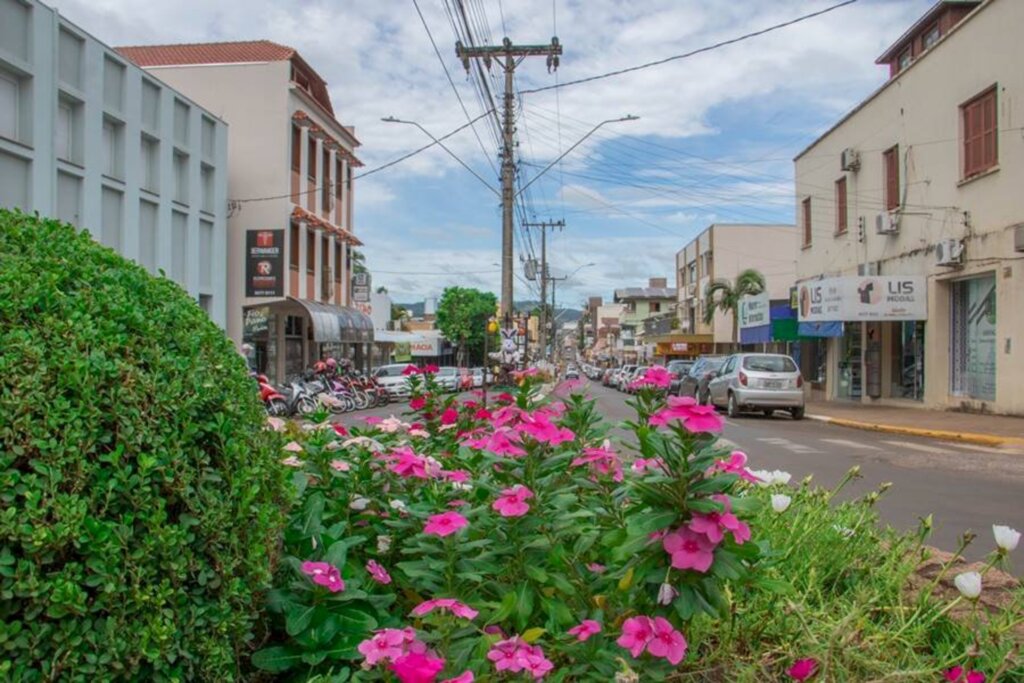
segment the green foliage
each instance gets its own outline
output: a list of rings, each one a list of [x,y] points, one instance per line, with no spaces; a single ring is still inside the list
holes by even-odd
[[[473,358],[482,358],[487,322],[495,312],[497,300],[494,294],[471,288],[455,287],[448,287],[444,291],[438,305],[436,318],[438,329],[453,343],[459,345],[460,353],[467,354]],[[467,360],[464,355],[463,361]]]
[[[243,361],[226,338],[186,293],[168,279],[156,278],[70,226],[0,210],[0,490],[0,679],[23,681],[56,680],[231,680],[238,676],[237,661],[249,647],[278,546],[286,491],[276,435],[263,428],[266,420]]]
[[[737,275],[735,281],[731,283],[725,279],[716,280],[708,285],[705,291],[704,314],[704,322],[709,325],[713,321],[716,310],[731,314],[733,326],[733,341],[738,341],[738,321],[740,301],[744,296],[751,296],[760,294],[765,291],[766,285],[764,277],[759,271],[752,269],[745,269]]]

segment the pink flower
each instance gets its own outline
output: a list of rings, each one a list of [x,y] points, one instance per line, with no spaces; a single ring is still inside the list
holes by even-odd
[[[575,434],[569,429],[555,425],[546,414],[539,411],[532,416],[528,415],[524,416],[524,420],[516,429],[521,433],[525,433],[537,441],[555,446],[575,439]]]
[[[944,675],[945,679],[953,683],[985,683],[986,677],[984,673],[974,670],[968,672],[961,666],[955,666],[945,672]]]
[[[285,425],[285,421],[281,418],[268,416],[266,421],[268,426],[275,431],[282,431]]]
[[[689,431],[694,433],[709,432],[721,432],[724,424],[723,418],[717,414],[715,407],[711,405],[692,406],[689,410],[689,414],[684,421],[684,427]]]
[[[411,616],[423,616],[436,609],[444,609],[459,617],[469,620],[473,619],[478,615],[478,611],[459,601],[447,598],[439,598],[425,601],[416,606],[411,612]]]
[[[315,584],[323,586],[333,593],[340,592],[345,590],[345,584],[341,577],[339,569],[328,563],[324,562],[315,562],[307,561],[302,563],[301,568],[302,572],[309,576]]]
[[[379,416],[368,416],[363,418],[365,423],[372,425],[378,425],[383,422],[383,418]]]
[[[397,455],[397,460],[387,467],[393,472],[404,478],[414,478],[427,479],[431,478],[427,471],[427,463],[423,456],[417,454],[407,447],[396,449],[393,455]]]
[[[605,442],[603,448],[590,448],[584,449],[584,455],[573,460],[570,465],[574,467],[590,464],[594,480],[599,476],[610,476],[613,482],[621,482],[623,478],[623,472],[621,462],[617,454],[612,451],[609,443]]]
[[[458,513],[449,511],[428,517],[424,530],[424,534],[431,534],[443,537],[453,534],[468,525],[467,519]]]
[[[692,569],[698,572],[706,573],[713,562],[713,551],[716,545],[704,535],[685,528],[679,528],[665,536],[662,542],[664,548],[671,556],[671,567],[679,569]]]
[[[345,437],[349,435],[348,431],[343,425],[335,423],[336,424],[332,424],[332,428],[338,436]]]
[[[464,506],[469,505],[468,501],[461,499],[457,499],[450,501],[446,504],[450,507],[454,507],[455,508]]]
[[[493,416],[491,412],[485,408],[481,408],[476,411],[474,415],[474,419],[481,421],[487,421],[491,420]]]
[[[726,495],[716,494],[711,498],[724,506],[724,512],[714,512],[703,514],[695,513],[688,526],[691,531],[706,535],[709,541],[717,545],[722,542],[726,530],[731,533],[735,542],[741,544],[750,539],[751,535],[749,527],[738,519],[731,511],[731,503]]]
[[[741,478],[752,483],[757,483],[758,479],[746,468],[748,457],[744,452],[736,450],[731,453],[728,459],[717,461],[709,470],[709,472],[720,472],[736,474]]]
[[[710,432],[721,432],[724,421],[717,413],[714,407],[709,405],[704,406],[698,405],[692,397],[670,397],[668,399],[668,407],[662,409],[649,418],[649,424],[653,426],[665,426],[674,421],[681,421],[684,428],[693,433]]]
[[[619,646],[629,650],[631,655],[635,658],[640,656],[654,635],[654,622],[648,617],[642,616],[628,618],[622,625],[622,632],[616,642]]]
[[[416,396],[411,399],[409,403],[410,409],[416,411],[422,410],[426,404],[426,396]]]
[[[544,656],[543,652],[539,646],[531,646],[522,653],[521,657],[523,661],[523,669],[531,674],[535,680],[541,679],[554,668],[554,664]]]
[[[663,657],[675,666],[680,663],[685,656],[687,648],[687,642],[681,633],[674,629],[671,623],[661,617],[656,617],[653,621],[653,635],[647,646],[648,653],[656,657]]]
[[[351,470],[350,465],[346,461],[338,459],[330,461],[330,466],[333,470],[341,472],[346,472]]]
[[[441,425],[450,425],[455,424],[458,420],[459,416],[458,412],[455,408],[449,407],[442,414],[440,419]]]
[[[585,620],[578,625],[568,630],[568,634],[576,636],[578,642],[584,642],[601,631],[601,627],[600,623],[594,620]]]
[[[371,576],[372,579],[378,583],[384,585],[390,584],[392,580],[388,572],[378,563],[374,560],[369,560],[366,565],[366,569]]]
[[[517,444],[518,440],[513,440],[513,435],[502,430],[498,430],[492,435],[487,444],[486,449],[496,455],[511,457],[517,457],[526,455],[526,451]]]
[[[604,565],[597,563],[591,563],[587,565],[587,569],[593,573],[598,574],[604,573],[606,571],[606,567]]]
[[[423,374],[437,374],[439,370],[438,366],[431,364],[427,364],[420,369]]]
[[[448,679],[440,682],[442,683],[474,683],[474,675],[472,671],[468,670],[458,676]]]
[[[528,645],[517,636],[496,642],[488,652],[487,657],[490,661],[494,662],[497,671],[508,671],[511,673],[517,673],[523,669],[522,654],[522,649]]]
[[[492,503],[492,508],[504,517],[517,517],[525,515],[531,509],[525,501],[534,495],[532,491],[526,487],[521,485],[516,485],[501,492],[500,496]]]
[[[444,668],[444,660],[424,653],[410,652],[395,659],[389,668],[394,672],[400,683],[434,683],[438,675]]]
[[[291,441],[283,447],[283,450],[293,453],[299,453],[303,451],[303,447],[295,441]]]
[[[662,389],[670,387],[672,379],[672,375],[664,367],[655,365],[648,368],[643,376],[634,381],[630,384],[630,388],[634,389],[649,386]]]
[[[803,658],[795,661],[791,667],[786,672],[791,678],[797,681],[804,681],[814,676],[817,671],[818,664],[816,660],[812,658]]]
[[[667,472],[663,462],[660,458],[652,458],[648,459],[638,458],[633,461],[631,468],[634,473],[642,474],[647,470],[660,470],[663,472]]]
[[[469,479],[469,473],[464,470],[443,470],[440,475],[446,480],[458,483],[466,483]]]
[[[419,369],[415,365],[409,364],[403,369],[402,374],[404,376],[409,376],[419,374]]]
[[[373,666],[382,660],[391,661],[399,657],[404,653],[406,640],[405,634],[402,630],[394,629],[384,629],[377,632],[370,638],[361,642],[356,649],[365,657],[367,664]]]

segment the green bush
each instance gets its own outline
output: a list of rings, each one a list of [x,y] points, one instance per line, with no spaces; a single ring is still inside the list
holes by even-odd
[[[243,362],[223,334],[175,283],[153,276],[68,225],[0,210],[0,680],[231,680],[237,676],[239,659],[251,647],[263,597],[277,554],[287,491],[279,463],[279,438],[264,428],[265,418]]]

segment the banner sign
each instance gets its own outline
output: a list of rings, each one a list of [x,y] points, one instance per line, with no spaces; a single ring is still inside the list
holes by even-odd
[[[799,285],[799,322],[856,321],[882,321],[927,320],[927,292],[925,278],[921,276],[852,276],[828,278],[806,282]]]
[[[361,272],[352,274],[352,301],[362,303],[369,302],[371,298],[371,277],[369,272]]]
[[[283,251],[285,230],[248,230],[246,234],[246,297],[282,297],[284,290]]]
[[[244,330],[243,335],[245,339],[250,339],[259,335],[264,335],[268,332],[269,326],[269,308],[265,307],[255,307],[244,310]]]
[[[739,328],[741,329],[764,326],[770,324],[770,300],[767,291],[760,294],[751,296],[745,296],[740,299],[739,316]]]

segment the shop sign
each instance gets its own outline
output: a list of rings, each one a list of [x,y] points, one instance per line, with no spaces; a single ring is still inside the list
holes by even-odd
[[[370,302],[371,280],[370,273],[366,272],[352,274],[352,298],[353,302]]]
[[[367,302],[354,302],[354,308],[368,317],[372,317],[373,307],[371,303]]]
[[[799,303],[798,318],[800,322],[853,321],[894,321],[927,319],[927,292],[924,276],[851,276],[828,278],[802,283],[799,287]]]
[[[253,307],[245,310],[244,315],[244,338],[249,339],[268,332],[268,327],[269,307]]]
[[[740,299],[739,316],[739,328],[744,329],[763,326],[770,324],[770,302],[768,292],[764,292],[760,294],[751,296],[745,296]]]
[[[284,287],[283,258],[284,230],[248,230],[246,234],[246,297],[283,297]]]
[[[688,349],[688,343],[684,342],[672,342],[671,345],[671,352],[686,352]]]

